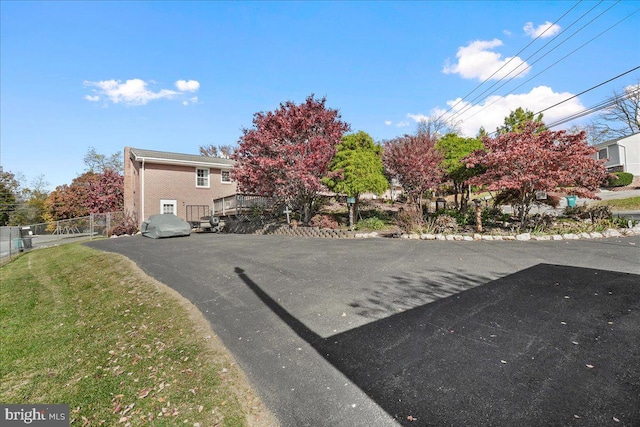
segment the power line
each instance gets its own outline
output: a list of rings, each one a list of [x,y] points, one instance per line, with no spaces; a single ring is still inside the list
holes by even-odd
[[[601,83],[581,92],[566,99],[548,107],[535,113],[535,116],[564,103],[568,101],[584,94],[608,83],[634,71],[640,69],[640,65],[636,67],[618,75]]]
[[[520,54],[524,51],[536,41],[540,38],[550,29],[568,14],[582,2],[582,0],[580,0],[575,4],[561,16],[553,22],[553,24],[546,29],[534,39],[530,42],[523,48],[514,55],[504,64],[492,74],[488,77],[471,91],[459,100],[437,119],[438,120],[451,111],[459,104],[483,85],[487,82],[495,75],[504,68]]]
[[[524,85],[545,72],[565,59],[573,54],[577,51],[581,49],[588,44],[621,23],[625,20],[637,13],[640,9],[637,10],[628,15],[611,26],[577,48],[568,54],[558,60],[524,82],[516,87],[512,89],[512,91],[518,89]],[[497,99],[491,103],[486,105],[465,119],[469,119],[493,105],[503,99],[505,95],[503,95],[502,98]]]
[[[532,67],[536,63],[552,52],[596,20],[618,3],[616,2],[580,28],[541,57],[536,60],[510,79],[502,84],[489,94],[481,99],[484,100],[499,89],[503,87],[513,79]],[[619,24],[637,12],[637,9],[636,11],[627,16],[610,27],[589,40],[568,54],[561,58],[538,73],[511,90],[512,91],[516,90],[556,65],[568,57]],[[499,101],[499,99],[487,105],[486,105],[467,118],[468,119],[474,116]],[[458,115],[462,114],[472,108],[471,103],[466,110],[459,111]],[[475,101],[479,97],[475,97],[471,102]],[[585,14],[578,19],[582,19],[586,14]],[[589,12],[594,9],[592,8]]]
[[[570,23],[568,27],[564,29],[531,55],[528,57],[519,65],[504,76],[495,82],[488,88],[471,100],[467,106],[453,115],[454,116],[463,114],[471,108],[472,108],[472,103],[481,98],[483,100],[511,81],[524,72],[531,68],[533,64],[546,56],[571,37],[569,37],[539,58],[534,63],[530,64],[513,77],[506,78],[513,73],[530,59],[549,45],[595,9],[595,8],[601,4],[603,0],[602,0],[594,6],[571,23]],[[481,97],[505,79],[508,79],[501,85],[483,98]],[[598,18],[599,14],[594,20]]]
[[[606,109],[616,104],[620,101],[631,97],[637,95],[640,91],[640,87],[621,95],[617,96],[606,100],[599,103],[594,106],[573,114],[562,119],[556,121],[546,126],[550,128],[556,127],[562,124],[569,122],[578,118],[586,116],[601,110]]]

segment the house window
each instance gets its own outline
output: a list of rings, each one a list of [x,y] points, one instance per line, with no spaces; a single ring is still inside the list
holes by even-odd
[[[176,207],[177,205],[177,201],[175,200],[170,200],[162,199],[160,202],[160,212],[163,214],[171,214],[176,215],[177,211]]]
[[[231,180],[230,171],[226,170],[222,170],[221,173],[221,182],[224,183],[231,183]]]
[[[598,159],[600,160],[604,159],[608,159],[608,151],[607,147],[604,148],[598,151]]]
[[[196,187],[201,187],[208,188],[210,187],[209,180],[209,169],[205,169],[197,168],[196,171]]]

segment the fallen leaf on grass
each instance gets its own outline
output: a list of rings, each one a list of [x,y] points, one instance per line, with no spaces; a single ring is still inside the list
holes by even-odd
[[[582,418],[578,415],[575,415],[574,413],[574,417],[575,419],[579,419]]]
[[[590,364],[586,364],[586,367],[590,369],[592,369],[596,366]]]
[[[407,418],[407,420],[412,421],[410,422],[417,421],[417,418],[416,418],[411,415],[410,414]]]
[[[151,391],[151,389],[149,388],[143,388],[145,389],[141,389],[138,393],[138,397],[139,399],[146,398],[149,394]]]
[[[620,422],[620,420],[618,418],[614,417],[613,416],[613,421],[616,422]]]
[[[502,365],[503,364],[507,364],[507,361],[503,360],[501,360]]]

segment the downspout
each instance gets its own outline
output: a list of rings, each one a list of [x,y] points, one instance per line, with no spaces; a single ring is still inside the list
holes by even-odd
[[[141,203],[142,221],[144,221],[146,217],[145,216],[145,173],[144,175],[145,169],[145,161],[143,157],[142,162],[141,183]]]
[[[622,145],[618,143],[618,146],[624,149],[624,157],[623,168],[623,172],[627,172],[627,153],[626,149],[627,147]]]

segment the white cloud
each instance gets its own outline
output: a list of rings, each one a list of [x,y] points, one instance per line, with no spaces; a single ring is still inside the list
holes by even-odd
[[[124,83],[119,80],[107,80],[95,82],[85,81],[84,86],[96,87],[95,92],[108,98],[112,103],[121,103],[129,105],[145,105],[150,101],[160,99],[169,99],[174,97],[179,93],[172,90],[164,89],[155,92],[147,88],[148,83],[140,79],[132,79],[124,81]]]
[[[181,103],[185,106],[187,106],[191,104],[197,104],[199,100],[197,96],[194,96],[187,100],[185,100]]]
[[[139,79],[129,79],[124,82],[112,79],[94,82],[85,80],[84,85],[92,88],[93,95],[87,95],[83,98],[94,103],[103,97],[115,104],[121,103],[127,105],[145,105],[149,102],[155,100],[164,99],[183,98],[183,92],[196,92],[200,86],[199,82],[194,80],[179,80],[175,82],[175,86],[179,89],[180,92],[169,89],[162,89],[155,91],[148,87],[157,83],[154,80],[146,81]],[[191,97],[190,99],[182,101],[184,105],[198,102],[198,97]]]
[[[542,38],[547,38],[552,36],[556,34],[560,31],[561,27],[548,21],[535,27],[532,22],[527,22],[523,28],[525,33],[532,38],[536,38],[540,36]]]
[[[430,120],[432,117],[422,114],[413,114],[409,113],[408,115],[407,113],[407,117],[412,119],[417,123]]]
[[[482,104],[470,104],[459,99],[447,101],[449,107],[455,106],[453,111],[442,118],[448,119],[453,114],[454,121],[462,119],[459,125],[462,135],[470,137],[476,136],[481,126],[488,132],[493,132],[497,127],[502,126],[506,116],[519,107],[533,112],[537,112],[573,96],[573,94],[567,92],[561,93],[554,92],[549,86],[537,86],[527,93],[488,97]],[[550,123],[586,109],[577,97],[543,113],[543,119],[544,123]],[[445,113],[446,109],[437,108],[432,111],[431,115],[439,117]],[[409,117],[417,122],[427,117],[420,114],[408,114]],[[459,116],[455,116],[457,112],[462,112]]]
[[[186,81],[184,80],[179,80],[175,82],[175,84],[176,88],[180,91],[185,92],[195,92],[199,89],[200,85],[199,81],[193,80]]]
[[[388,120],[387,119],[384,123],[386,124],[384,125],[390,126],[392,123],[392,121]]]
[[[514,75],[522,71],[517,77],[523,77],[528,73],[527,64],[520,57],[507,57],[503,59],[501,54],[493,51],[493,49],[503,45],[502,41],[498,39],[494,39],[490,41],[479,40],[471,42],[466,46],[459,48],[456,55],[457,63],[450,65],[448,58],[442,71],[446,74],[459,74],[462,78],[471,79],[485,80],[489,78],[494,79],[500,79],[508,75],[515,70],[517,71]]]

